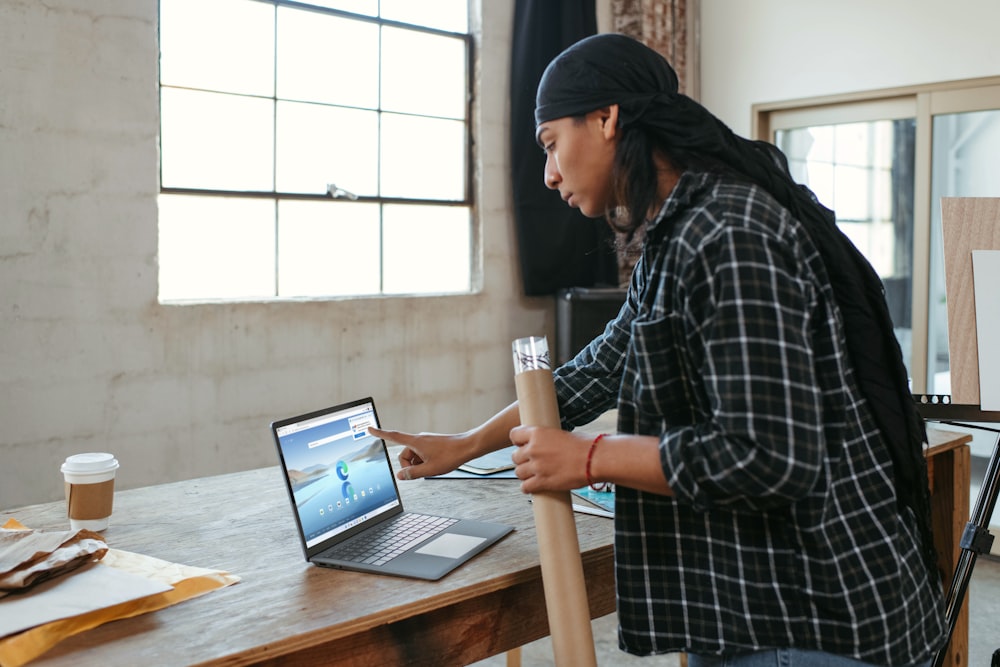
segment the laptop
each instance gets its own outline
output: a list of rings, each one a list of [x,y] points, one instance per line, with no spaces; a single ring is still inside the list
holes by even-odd
[[[270,424],[277,447],[280,463],[306,561],[321,566],[431,580],[439,579],[514,530],[510,525],[404,511],[385,442],[368,434],[368,426],[379,426],[374,401],[370,396]]]

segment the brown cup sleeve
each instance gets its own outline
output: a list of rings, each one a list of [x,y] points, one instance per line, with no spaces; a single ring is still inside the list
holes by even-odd
[[[65,487],[68,517],[75,520],[87,520],[102,519],[111,515],[113,506],[114,488],[114,478],[103,482],[91,484],[77,484],[66,482]]]

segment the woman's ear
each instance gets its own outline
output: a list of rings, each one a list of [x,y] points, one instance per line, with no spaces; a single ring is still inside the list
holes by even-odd
[[[599,110],[602,122],[602,130],[606,139],[613,139],[617,133],[617,129],[619,113],[619,104],[612,104]]]

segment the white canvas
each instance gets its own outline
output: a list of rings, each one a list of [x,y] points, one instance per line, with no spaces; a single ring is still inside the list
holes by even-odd
[[[1000,283],[1000,250],[972,250],[973,275],[980,389],[980,408],[985,411],[993,411],[1000,410],[1000,346],[996,343],[1000,334],[1000,302],[995,291]]]

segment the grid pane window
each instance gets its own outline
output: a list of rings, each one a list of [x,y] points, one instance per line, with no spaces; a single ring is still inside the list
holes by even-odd
[[[377,25],[314,12],[279,7],[277,17],[277,92],[279,98],[374,109],[379,106],[379,29]]]
[[[336,205],[336,214],[331,220],[328,203],[309,201],[281,201],[279,207],[279,296],[318,296],[371,295],[380,293],[379,208],[378,204],[340,203]]]
[[[465,78],[465,53],[463,42],[457,39],[446,39],[409,30],[387,28],[383,30],[382,54],[381,107],[387,110],[459,119],[465,118],[466,97],[463,83]]]
[[[464,144],[464,124],[459,121],[382,113],[381,189],[384,195],[405,198],[422,197],[441,200],[460,200],[465,187],[466,165],[462,148]],[[439,152],[455,156],[454,160],[429,162],[427,158]]]
[[[274,90],[274,8],[268,4],[243,0],[163,0],[160,4],[160,51],[165,55],[160,62],[160,84],[251,95],[272,95]]]
[[[777,132],[777,142],[789,158],[789,166],[795,179],[811,188],[819,200],[836,212],[838,224],[873,265],[881,277],[891,276],[897,273],[898,248],[893,214],[892,183],[894,166],[893,159],[894,141],[905,141],[912,144],[912,135],[906,134],[897,138],[892,120],[813,127]],[[897,240],[905,245],[910,239],[905,235]]]
[[[162,88],[161,93],[161,184],[166,187],[224,190],[269,190],[273,189],[274,135],[273,104],[262,98],[175,88]]]
[[[275,251],[273,230],[275,213],[273,201],[261,199],[161,195],[159,201],[160,226],[159,233],[160,300],[241,300],[265,297],[274,293],[274,274],[271,268]]]
[[[376,111],[305,103],[279,101],[277,107],[277,157],[275,168],[278,191],[306,193],[325,192],[328,184],[336,184],[357,195],[378,196],[378,152],[371,149],[379,142],[378,115]]]
[[[467,291],[470,287],[469,263],[461,259],[468,256],[471,247],[469,211],[455,207],[426,207],[386,206],[384,213],[385,281],[384,292],[400,294],[416,291],[430,293],[441,292],[445,293]]]
[[[913,118],[897,121],[887,120],[816,126],[776,131],[776,143],[788,156],[790,170],[795,181],[808,185],[821,202],[836,212],[838,226],[870,262],[883,281],[896,333],[908,367],[911,359],[912,320],[911,316],[913,247],[913,189],[912,182],[915,129]]]
[[[430,2],[416,2],[412,0],[380,0],[381,16],[387,19],[455,32],[462,33],[467,32],[468,24],[466,0],[434,0]]]
[[[379,15],[379,0],[312,0],[311,5],[338,10],[344,11],[356,14],[370,16],[374,17]]]
[[[168,301],[234,299],[280,299],[467,292],[471,289],[472,229],[469,151],[470,57],[467,0],[318,0],[310,3],[279,0],[160,0],[161,94],[160,300]]]

